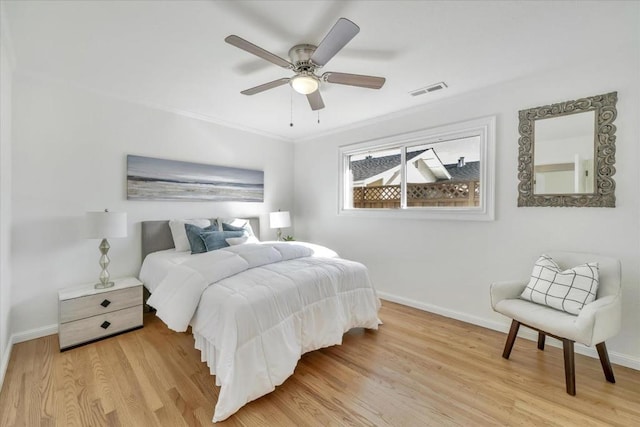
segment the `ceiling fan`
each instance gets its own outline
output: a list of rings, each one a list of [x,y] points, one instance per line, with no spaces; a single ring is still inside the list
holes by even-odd
[[[226,42],[279,66],[293,71],[296,75],[275,80],[240,92],[245,95],[253,95],[289,83],[296,92],[306,95],[312,110],[319,110],[325,107],[319,88],[322,82],[354,86],[375,89],[379,89],[385,84],[385,78],[365,75],[351,74],[336,72],[327,72],[317,76],[316,71],[325,65],[359,32],[360,28],[353,22],[345,18],[340,18],[318,46],[307,44],[294,45],[288,52],[290,62],[249,42],[236,35],[231,35],[225,38]]]

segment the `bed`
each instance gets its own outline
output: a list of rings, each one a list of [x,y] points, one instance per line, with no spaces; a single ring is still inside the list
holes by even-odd
[[[142,222],[142,247],[143,261],[140,278],[151,293],[147,303],[156,309],[156,315],[172,330],[183,332],[190,326],[202,361],[206,363],[221,390],[214,411],[213,422],[225,420],[247,403],[272,391],[292,374],[302,354],[324,347],[341,344],[343,334],[351,328],[359,327],[377,329],[379,324],[378,313],[380,302],[370,281],[366,267],[359,263],[339,258],[335,252],[321,246],[300,242],[266,242],[236,245],[195,255],[175,249],[168,221]],[[260,226],[256,218],[250,222],[255,231]]]

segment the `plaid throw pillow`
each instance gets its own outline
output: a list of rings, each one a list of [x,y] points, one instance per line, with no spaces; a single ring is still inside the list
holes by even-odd
[[[529,283],[522,293],[520,298],[536,303],[545,305],[571,314],[578,315],[583,306],[595,300],[599,280],[597,263],[589,263],[581,265],[562,271],[554,260],[548,256],[543,254],[535,263]]]

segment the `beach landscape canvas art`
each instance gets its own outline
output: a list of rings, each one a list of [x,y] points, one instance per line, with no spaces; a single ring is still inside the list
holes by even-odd
[[[127,155],[127,200],[174,200],[264,202],[264,171],[171,160],[154,158],[132,155]]]

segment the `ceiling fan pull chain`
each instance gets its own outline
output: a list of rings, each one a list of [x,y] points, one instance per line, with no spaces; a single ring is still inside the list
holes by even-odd
[[[290,127],[293,127],[293,93],[291,89],[290,92]]]
[[[318,110],[317,113],[317,122],[319,125],[320,121],[320,110]]]

